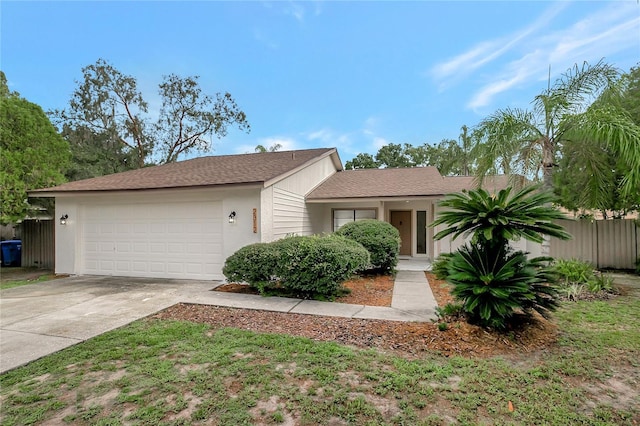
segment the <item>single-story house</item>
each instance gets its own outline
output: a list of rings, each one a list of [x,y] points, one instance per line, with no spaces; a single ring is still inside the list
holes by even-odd
[[[193,279],[221,279],[224,260],[238,249],[251,243],[272,241],[291,234],[306,235],[333,232],[346,222],[367,218],[387,221],[399,229],[402,238],[401,255],[432,258],[456,248],[463,241],[433,240],[435,230],[428,226],[435,218],[438,202],[445,194],[473,187],[473,177],[442,177],[435,167],[384,169],[344,170],[336,148],[303,150],[203,157],[63,184],[55,187],[31,191],[30,196],[56,198],[55,260],[55,272],[59,274],[82,274]],[[507,185],[506,178],[496,177],[491,183],[497,191]]]

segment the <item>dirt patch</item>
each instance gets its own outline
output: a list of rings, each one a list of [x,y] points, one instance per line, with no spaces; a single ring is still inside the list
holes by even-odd
[[[231,327],[266,333],[280,333],[310,338],[321,341],[332,341],[364,348],[376,348],[394,352],[411,358],[420,357],[427,352],[436,352],[447,356],[458,355],[483,358],[520,352],[529,353],[554,345],[557,338],[557,330],[555,326],[542,318],[535,318],[507,334],[490,332],[461,320],[450,321],[445,331],[440,331],[437,324],[431,323],[406,322],[329,317],[210,306],[191,304],[177,304],[157,314],[153,318],[183,320],[208,324],[215,328]],[[449,292],[447,283],[436,279],[428,272],[427,277],[437,302],[441,306],[453,300]],[[374,292],[370,296],[365,283],[353,287],[350,297],[364,305],[382,298]]]
[[[52,270],[27,267],[0,267],[0,284],[8,283],[16,281],[29,281],[48,280],[68,277],[70,275],[62,274],[56,275]]]
[[[276,423],[285,426],[293,426],[297,424],[294,418],[290,413],[286,411],[286,407],[285,403],[279,401],[278,396],[272,396],[266,401],[258,401],[255,407],[248,411],[254,416],[254,425],[259,426],[272,424]]]
[[[259,291],[257,289],[246,284],[232,283],[224,284],[213,289],[213,291],[233,293],[244,294],[248,294],[259,295]]]

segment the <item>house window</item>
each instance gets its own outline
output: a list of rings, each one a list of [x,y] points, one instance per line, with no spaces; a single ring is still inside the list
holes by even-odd
[[[427,254],[427,249],[426,238],[427,228],[426,211],[417,211],[416,214],[417,219],[416,230],[417,234],[416,235],[417,246],[416,253],[419,254]]]
[[[336,231],[342,226],[347,223],[360,220],[367,219],[377,219],[377,214],[376,209],[334,209],[333,212],[333,230]]]

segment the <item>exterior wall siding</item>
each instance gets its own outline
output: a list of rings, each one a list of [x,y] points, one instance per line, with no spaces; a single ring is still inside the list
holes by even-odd
[[[304,196],[278,188],[274,188],[273,193],[273,239],[280,239],[290,234],[303,235],[311,235],[313,232],[309,212],[306,206]]]
[[[276,183],[274,186],[278,188],[286,191],[304,196],[330,176],[337,172],[330,155],[306,167],[292,175]]]
[[[310,235],[324,232],[324,223],[321,219],[324,209],[319,205],[307,205],[304,198],[307,194],[330,176],[336,172],[336,167],[330,155],[316,162],[262,190],[261,197],[261,207],[263,214],[261,220],[263,230],[262,235],[262,242],[268,242],[279,239],[291,234],[302,235]]]

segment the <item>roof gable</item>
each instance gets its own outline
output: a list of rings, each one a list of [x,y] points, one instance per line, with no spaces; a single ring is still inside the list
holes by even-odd
[[[177,162],[67,183],[55,187],[29,191],[34,194],[68,192],[161,189],[246,184],[261,184],[276,180],[281,176],[289,174],[313,162],[332,154],[338,155],[335,148],[320,148],[315,149],[247,154],[203,157]]]

